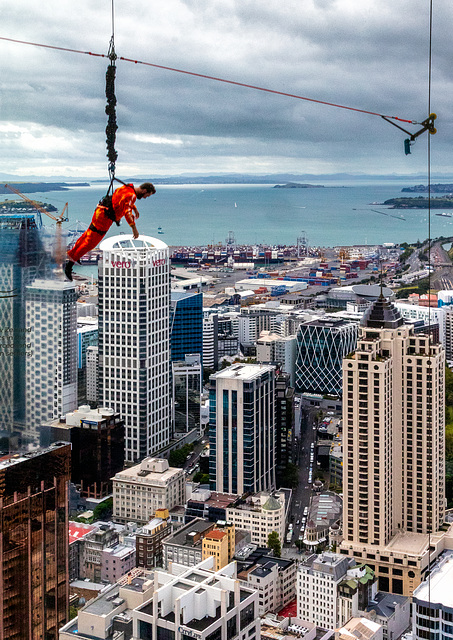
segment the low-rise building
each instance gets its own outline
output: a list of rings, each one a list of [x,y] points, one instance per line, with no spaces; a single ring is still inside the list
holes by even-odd
[[[175,567],[175,574],[161,571],[130,576],[119,584],[113,585],[80,610],[77,617],[60,629],[59,640],[102,640],[113,637],[141,640],[178,638],[182,640],[260,640],[260,621],[258,613],[258,593],[241,585],[235,576],[236,566],[233,562],[217,572],[213,572],[214,562],[212,557],[185,571]]]
[[[366,616],[372,620],[382,625],[383,631],[383,640],[394,640],[401,637],[404,632],[409,628],[411,611],[410,597],[378,591],[368,603]]]
[[[268,612],[275,612],[281,609],[294,599],[296,589],[297,567],[295,560],[287,560],[266,555],[261,557],[252,567],[244,570],[238,574],[238,578],[249,587],[257,590],[259,594],[259,614],[263,615]]]
[[[215,529],[215,524],[204,520],[197,518],[178,530],[172,535],[163,540],[163,562],[164,568],[169,568],[173,562],[187,566],[194,566],[202,561],[202,542],[204,535]]]
[[[266,493],[255,494],[246,498],[247,499],[237,501],[235,505],[227,508],[227,521],[232,523],[236,528],[251,531],[251,542],[261,546],[266,546],[268,542],[268,537],[270,533],[277,532],[280,540],[283,544],[286,524],[285,511],[285,494],[282,492],[277,492],[272,494]]]
[[[69,524],[69,583],[79,579],[81,575],[80,570],[83,555],[84,541],[88,535],[99,528],[97,525],[92,525],[70,521]]]
[[[343,500],[339,495],[330,491],[324,491],[317,494],[312,498],[303,541],[307,546],[314,548],[321,544],[328,542],[330,528],[334,524],[341,521]]]
[[[101,553],[101,581],[107,583],[115,583],[123,576],[130,572],[136,565],[136,548],[122,544],[119,544],[112,547],[104,548]]]
[[[103,572],[103,553],[104,549],[110,548],[118,545],[119,541],[119,535],[115,528],[103,523],[98,529],[85,536],[83,544],[83,548],[81,556],[80,573],[80,577],[94,582],[101,583]]]
[[[240,497],[236,494],[231,494],[219,493],[205,489],[197,489],[196,491],[192,491],[186,505],[185,517],[185,521],[188,522],[195,517],[204,518],[215,523],[220,520],[226,521],[227,517],[227,508],[235,503]]]
[[[377,591],[377,578],[374,572],[366,565],[358,565],[348,570],[344,578],[339,584],[337,589],[338,607],[337,626],[341,627],[349,620],[353,617],[357,617],[361,611],[365,611],[369,603]]]
[[[335,632],[335,640],[383,640],[383,630],[381,625],[366,618],[352,618],[339,629]]]
[[[142,567],[146,569],[151,569],[157,567],[161,567],[163,562],[163,548],[162,541],[172,533],[172,527],[168,510],[158,510],[155,517],[147,524],[136,531],[136,563],[138,567]]]
[[[335,629],[338,625],[339,614],[338,609],[338,592],[339,586],[346,576],[348,569],[355,565],[355,560],[336,554],[326,552],[320,555],[312,555],[299,565],[297,580],[297,617],[313,622],[324,629]]]
[[[203,537],[202,544],[202,559],[213,556],[215,560],[214,569],[218,570],[229,564],[235,553],[235,529],[234,525],[224,523],[213,530],[209,532]]]
[[[141,463],[116,474],[113,479],[113,517],[116,522],[125,523],[132,521],[141,524],[146,524],[152,519],[157,509],[166,509],[171,510],[174,506],[185,504],[185,490],[184,473],[182,469],[170,467],[167,459],[153,458],[146,458]]]

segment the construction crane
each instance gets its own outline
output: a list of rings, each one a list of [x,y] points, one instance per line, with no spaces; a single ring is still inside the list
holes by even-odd
[[[29,198],[11,185],[5,184],[4,186],[27,202],[37,210],[41,216],[42,214],[52,219],[56,223],[54,259],[58,266],[62,266],[64,259],[64,255],[62,237],[62,223],[69,220],[66,214],[68,207],[68,202],[65,204],[61,213],[58,217],[49,212],[45,208],[35,201]]]

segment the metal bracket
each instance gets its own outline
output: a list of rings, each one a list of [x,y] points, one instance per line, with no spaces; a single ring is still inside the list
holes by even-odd
[[[415,142],[416,138],[427,130],[430,134],[434,134],[438,131],[434,126],[434,122],[438,116],[434,113],[431,113],[425,120],[421,122],[422,128],[418,131],[414,133],[408,131],[385,116],[381,116],[384,120],[401,130],[410,137],[404,141],[404,146],[406,155],[410,154],[410,149],[411,143]],[[419,123],[414,122],[415,125]]]

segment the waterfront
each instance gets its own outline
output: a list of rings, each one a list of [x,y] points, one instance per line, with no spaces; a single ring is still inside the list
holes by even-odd
[[[157,237],[160,226],[163,232],[159,237],[171,246],[196,246],[223,243],[231,230],[239,243],[295,244],[300,233],[305,230],[310,246],[327,246],[412,241],[425,239],[428,235],[427,210],[392,210],[372,204],[400,196],[402,187],[413,185],[413,181],[364,185],[324,182],[324,189],[275,189],[270,185],[158,185],[156,196],[137,203],[141,215],[137,224],[141,233]],[[97,184],[89,187],[75,187],[66,192],[55,192],[28,194],[32,198],[53,204],[61,211],[66,201],[69,202],[69,223],[64,224],[66,228],[73,228],[78,220],[85,228],[89,223],[96,204],[108,186]],[[431,236],[452,236],[453,221],[441,216],[431,215]],[[129,231],[124,222],[121,227],[112,226],[109,235]]]

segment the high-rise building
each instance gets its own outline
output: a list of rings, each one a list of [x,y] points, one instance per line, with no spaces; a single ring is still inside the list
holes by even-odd
[[[276,364],[280,370],[290,375],[290,383],[294,387],[295,377],[296,346],[296,335],[284,337],[268,331],[263,331],[256,343],[256,356],[258,362]]]
[[[29,334],[30,355],[26,360],[26,424],[23,433],[28,440],[38,442],[40,426],[49,420],[74,410],[77,406],[77,330],[76,301],[77,297],[74,284],[68,281],[45,279],[37,279],[27,287],[26,310],[26,324],[33,329]]]
[[[45,267],[46,257],[39,230],[41,223],[38,212],[34,211],[27,212],[4,205],[0,210],[0,430],[7,432],[21,431],[25,424],[25,377],[26,361],[30,352],[27,348],[30,333],[33,327],[26,324],[26,286],[32,283],[37,274]]]
[[[1,528],[0,579],[0,637],[15,640],[57,640],[59,628],[66,622],[69,603],[68,560],[68,499],[71,449],[69,444],[60,443],[34,453],[4,457],[0,462],[0,508]]]
[[[203,366],[216,370],[218,366],[219,357],[218,348],[218,315],[216,314],[205,315],[203,319]]]
[[[276,413],[276,479],[278,487],[287,486],[285,483],[285,472],[288,468],[288,464],[293,462],[293,451],[295,435],[295,412],[294,389],[290,384],[290,375],[287,373],[281,373],[276,375],[276,393],[275,397]]]
[[[99,499],[112,494],[112,477],[124,469],[124,422],[119,414],[115,414],[113,410],[104,408],[92,409],[87,405],[82,405],[76,410],[48,423],[41,426],[41,446],[47,446],[53,442],[71,442],[71,481],[79,488],[81,497]]]
[[[295,388],[299,392],[308,392],[321,394],[342,395],[342,359],[356,348],[358,327],[355,323],[331,317],[323,317],[300,325],[297,332],[297,347]]]
[[[248,492],[254,493],[275,489],[276,446],[275,441],[275,367],[268,365],[254,365],[236,364],[211,376],[210,405],[210,423],[209,427],[210,439],[210,483],[213,490],[220,492],[241,494]]]
[[[105,239],[101,244],[102,258],[99,262],[99,362],[100,377],[99,402],[104,406],[112,408],[124,418],[126,430],[126,461],[136,461],[158,451],[168,444],[170,436],[170,399],[169,376],[170,351],[169,342],[169,254],[167,245],[159,240],[146,236],[135,239],[129,234]]]
[[[173,420],[173,425],[174,435],[179,436],[194,429],[200,429],[201,421],[202,366],[200,354],[186,354],[184,361],[172,361]]]
[[[77,352],[78,396],[78,404],[85,404],[87,400],[87,350],[91,347],[97,347],[98,343],[98,321],[97,317],[80,316],[77,320]]]
[[[86,398],[88,403],[97,405],[99,394],[99,351],[97,346],[91,346],[87,348],[86,357]]]
[[[183,361],[186,354],[200,354],[201,359],[203,352],[203,294],[199,291],[183,291],[171,290],[170,319],[170,331],[171,361]]]
[[[444,377],[445,357],[441,346],[433,343],[428,335],[414,334],[411,326],[405,324],[398,310],[382,296],[365,312],[355,353],[348,356],[343,363],[343,490],[344,496],[342,552],[370,562],[373,569],[376,565],[380,590],[409,596],[419,583],[428,567],[428,533],[438,531],[443,523],[445,506],[444,489]]]

